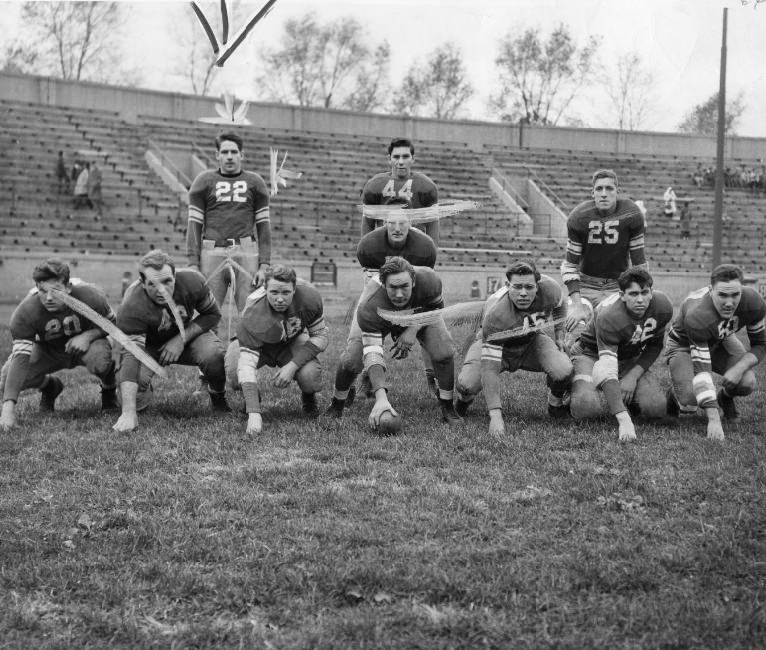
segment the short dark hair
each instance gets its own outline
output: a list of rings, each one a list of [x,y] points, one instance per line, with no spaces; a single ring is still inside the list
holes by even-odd
[[[399,137],[391,140],[387,150],[389,157],[395,147],[408,147],[412,156],[416,155],[415,154],[415,148],[411,140],[407,138]]]
[[[159,271],[166,265],[169,265],[174,275],[176,270],[175,263],[168,253],[160,249],[153,249],[143,256],[139,262],[139,276],[143,282],[145,279],[145,275],[143,269],[148,268],[152,268]]]
[[[609,169],[599,169],[593,173],[591,185],[595,185],[596,181],[602,178],[610,178],[614,180],[616,186],[619,186],[619,183],[617,175],[613,170]]]
[[[269,280],[274,279],[280,282],[290,283],[295,287],[297,283],[297,274],[293,268],[282,264],[278,264],[270,267],[265,274],[264,287],[268,282]]]
[[[634,283],[643,288],[653,286],[653,278],[649,272],[644,267],[630,267],[621,273],[617,280],[619,288],[623,292],[627,290],[630,285]]]
[[[388,256],[379,270],[379,280],[384,287],[385,285],[387,277],[393,274],[404,272],[408,272],[414,281],[415,276],[415,270],[412,264],[402,257],[394,256]]]
[[[218,134],[215,139],[216,151],[219,151],[222,143],[225,141],[231,141],[237,144],[240,153],[244,150],[244,145],[242,137],[232,132],[227,132]]]
[[[44,282],[51,280],[59,280],[65,285],[69,283],[70,279],[70,268],[64,261],[58,258],[48,258],[34,268],[32,276],[35,283]]]
[[[740,267],[733,264],[721,264],[714,268],[710,277],[710,282],[711,286],[719,282],[724,282],[738,280],[743,283],[744,279],[744,274]]]
[[[521,260],[514,262],[506,269],[505,274],[509,282],[512,275],[533,275],[537,283],[541,280],[541,275],[535,264],[532,260]]]

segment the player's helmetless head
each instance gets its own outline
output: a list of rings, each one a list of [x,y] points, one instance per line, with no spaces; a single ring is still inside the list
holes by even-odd
[[[36,267],[33,272],[32,276],[38,291],[38,298],[45,309],[51,312],[60,311],[64,305],[55,295],[55,291],[61,291],[69,293],[71,291],[69,266],[61,260],[56,258],[49,258]]]
[[[157,249],[151,251],[144,256],[139,263],[139,276],[141,283],[149,298],[155,303],[161,305],[168,304],[168,296],[172,296],[174,291],[176,275],[175,270],[175,264],[171,257],[163,251]]]
[[[612,212],[616,207],[618,191],[619,193],[617,176],[614,171],[606,169],[597,170],[593,175],[592,184],[592,195],[597,209],[602,212]]]
[[[385,225],[388,240],[391,245],[396,248],[400,248],[405,245],[410,227],[410,222],[408,216],[403,216],[399,217],[390,217],[386,220]]]
[[[731,318],[736,310],[742,297],[742,286],[744,275],[740,268],[731,264],[721,264],[712,271],[711,276],[711,297],[714,307],[719,315],[723,318]]]
[[[387,257],[386,260],[379,270],[379,277],[381,284],[385,287],[389,300],[395,308],[403,308],[407,306],[411,300],[415,284],[415,269],[408,261],[400,257]]]
[[[239,174],[242,169],[242,162],[244,157],[243,148],[243,141],[238,135],[231,133],[225,133],[220,135],[216,139],[216,159],[222,173],[229,175]]]
[[[535,298],[538,290],[538,283],[541,277],[533,261],[518,261],[511,264],[506,270],[506,276],[508,288],[509,298],[516,308],[523,310],[528,309],[531,305]]]
[[[268,302],[271,308],[278,312],[283,312],[288,310],[293,301],[296,289],[297,279],[295,271],[290,267],[282,265],[277,265],[270,268],[266,274],[265,283],[264,285]]]
[[[410,140],[403,138],[391,140],[388,148],[389,158],[392,170],[392,175],[398,178],[408,178],[411,174],[411,170],[414,160],[414,146]]]
[[[623,272],[618,278],[618,284],[620,291],[620,298],[624,304],[628,312],[635,317],[642,318],[650,306],[653,294],[652,289],[653,283],[653,279],[651,275],[646,269],[639,267],[632,267]]]

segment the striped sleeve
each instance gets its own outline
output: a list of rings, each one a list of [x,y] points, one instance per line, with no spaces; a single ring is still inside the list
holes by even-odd
[[[561,277],[570,294],[581,291],[579,286],[580,277],[579,268],[582,256],[583,247],[581,242],[574,240],[570,234],[567,240],[565,258],[561,265]]]
[[[693,381],[693,389],[699,406],[703,408],[708,408],[716,404],[716,392],[712,372],[712,368],[710,350],[707,344],[701,344],[690,341],[690,352],[694,374]]]
[[[34,346],[34,341],[23,339],[14,339],[11,354],[7,362],[7,366],[2,401],[11,401],[16,402],[21,391],[28,373],[31,352]]]

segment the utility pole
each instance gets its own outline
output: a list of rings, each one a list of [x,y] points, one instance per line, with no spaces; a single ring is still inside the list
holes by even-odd
[[[723,222],[722,218],[723,208],[725,123],[726,119],[725,112],[726,66],[727,48],[726,44],[727,34],[727,16],[728,8],[723,8],[723,21],[718,105],[717,144],[714,215],[713,224],[713,241],[712,260],[713,268],[721,264],[722,250],[722,236]]]

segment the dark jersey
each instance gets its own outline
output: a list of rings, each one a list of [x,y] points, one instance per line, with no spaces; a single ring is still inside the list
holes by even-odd
[[[568,238],[565,259],[561,268],[562,279],[567,286],[570,294],[579,291],[580,273],[598,278],[615,279],[630,266],[646,264],[644,245],[645,228],[643,215],[638,207],[633,201],[626,199],[618,199],[614,212],[604,217],[596,207],[593,200],[585,201],[573,209],[567,220],[567,232]]]
[[[619,294],[612,294],[598,305],[579,339],[585,353],[595,357],[605,354],[613,356],[618,362],[642,357],[639,362],[645,370],[654,362],[661,351],[666,327],[673,315],[673,306],[667,295],[655,289],[650,303],[643,317],[637,318],[628,312]]]
[[[413,171],[408,178],[402,179],[397,178],[389,172],[377,174],[366,183],[362,191],[362,203],[366,205],[384,205],[394,202],[405,202],[405,208],[420,208],[429,207],[438,203],[438,189],[431,179],[419,172]],[[423,225],[423,230],[438,243],[438,220]],[[384,224],[382,220],[370,220],[373,224],[373,228],[377,228]]]
[[[389,243],[386,228],[379,228],[362,237],[357,248],[357,258],[363,268],[370,269],[379,269],[385,262],[387,256],[399,256],[410,262],[413,266],[434,267],[436,260],[437,251],[433,241],[429,236],[414,227],[409,229],[403,248],[395,248]]]
[[[313,358],[327,346],[328,331],[323,314],[323,302],[320,294],[313,286],[299,281],[291,304],[285,312],[277,312],[270,306],[264,289],[260,288],[251,295],[242,313],[237,332],[240,349],[251,353],[256,356],[256,365],[261,350],[265,347],[276,347],[286,345],[305,330],[309,333],[309,341],[292,360],[300,367]]]

